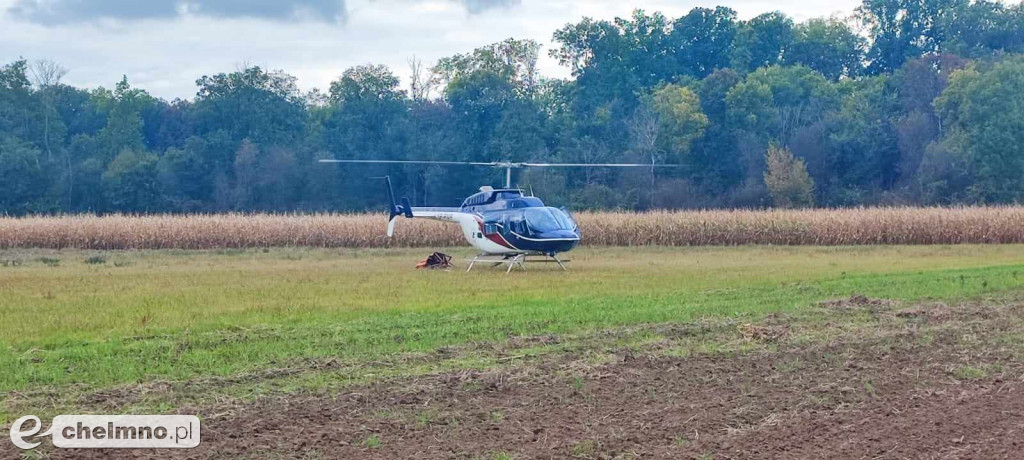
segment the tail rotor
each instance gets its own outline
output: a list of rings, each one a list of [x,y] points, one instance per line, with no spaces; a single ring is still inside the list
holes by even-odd
[[[401,200],[401,205],[397,204],[391,181],[389,176],[384,176],[383,178],[387,185],[387,191],[389,202],[389,221],[387,229],[387,236],[392,238],[394,231],[396,218],[403,215],[407,218],[413,218],[412,207],[409,199],[404,196]]]

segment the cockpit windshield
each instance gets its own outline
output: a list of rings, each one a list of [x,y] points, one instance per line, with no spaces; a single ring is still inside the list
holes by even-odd
[[[550,207],[542,208],[528,208],[524,210],[524,216],[527,223],[531,230],[537,233],[542,233],[559,230],[575,230],[576,224],[568,214],[559,209]]]

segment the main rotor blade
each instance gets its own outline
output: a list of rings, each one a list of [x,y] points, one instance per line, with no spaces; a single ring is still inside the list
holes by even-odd
[[[348,160],[326,159],[320,159],[319,163],[350,163],[373,164],[425,164],[448,165],[462,165],[485,166],[496,166],[498,163],[466,162],[444,161],[429,161],[407,160]]]
[[[522,167],[619,167],[623,168],[634,167],[680,167],[683,165],[671,164],[590,164],[568,163],[522,163]]]
[[[624,168],[649,167],[662,168],[671,168],[680,167],[683,165],[671,164],[602,164],[580,163],[526,163],[500,162],[469,162],[447,161],[407,160],[352,160],[320,159],[320,163],[393,164],[421,164],[444,165],[463,165],[507,168],[540,167],[601,167]]]

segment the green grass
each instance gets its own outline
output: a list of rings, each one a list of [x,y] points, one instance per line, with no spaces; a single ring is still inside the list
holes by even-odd
[[[0,267],[0,365],[0,393],[75,385],[93,389],[156,381],[236,376],[263,370],[308,366],[309,361],[334,359],[341,363],[364,363],[404,353],[429,352],[447,346],[505,340],[509,337],[575,333],[640,324],[686,322],[705,317],[758,317],[768,313],[798,311],[825,299],[861,294],[902,300],[970,298],[1017,289],[1024,273],[1024,246],[936,246],[832,248],[782,247],[711,248],[588,248],[572,253],[574,268],[567,274],[545,266],[506,276],[502,271],[416,271],[411,268],[425,251],[288,249],[196,252],[182,251],[97,252],[0,250],[0,259],[26,262]],[[109,264],[89,263],[90,257],[101,257]],[[457,249],[458,260],[470,253]]]

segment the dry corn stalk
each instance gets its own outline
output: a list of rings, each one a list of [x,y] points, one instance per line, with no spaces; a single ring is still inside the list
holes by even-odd
[[[956,244],[967,243],[1024,243],[1024,207],[963,207],[959,208],[874,208],[827,210],[720,210],[673,212],[585,212],[577,215],[583,235],[583,244],[601,246],[788,245]],[[166,248],[199,249],[292,246],[365,248],[370,247],[444,247],[465,245],[461,232],[456,226],[421,220],[402,220],[393,240],[383,236],[387,217],[376,214],[220,214],[216,215],[133,215],[34,217],[0,217],[0,248],[162,249]]]

